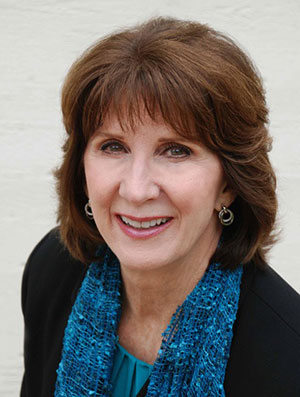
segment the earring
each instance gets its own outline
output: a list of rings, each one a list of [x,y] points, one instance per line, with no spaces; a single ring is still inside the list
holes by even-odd
[[[221,210],[220,210],[218,214],[219,218],[221,224],[225,226],[228,226],[232,224],[234,220],[234,216],[233,212],[223,205]]]
[[[88,219],[92,220],[94,219],[92,209],[90,205],[90,201],[88,200],[89,201],[85,204],[84,208],[86,216]]]

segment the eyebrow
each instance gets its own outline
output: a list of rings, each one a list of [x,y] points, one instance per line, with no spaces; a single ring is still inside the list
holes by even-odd
[[[115,133],[111,133],[103,131],[102,131],[99,130],[94,133],[95,138],[96,136],[100,136],[104,137],[103,136],[108,138],[123,139],[124,139],[124,134],[122,135],[118,133],[114,132]]]
[[[169,142],[173,140],[177,140],[183,144],[189,144],[187,143],[193,144],[197,144],[198,146],[202,142],[195,139],[189,139],[182,136],[178,134],[174,134],[174,135],[166,137],[159,137],[158,140],[159,143],[164,143]],[[94,137],[99,137],[99,136],[107,138],[115,139],[124,140],[124,138],[127,134],[125,133],[121,134],[118,132],[112,132],[97,130],[99,131],[95,132]]]

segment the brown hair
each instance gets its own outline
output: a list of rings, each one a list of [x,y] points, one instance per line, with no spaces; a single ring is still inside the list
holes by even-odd
[[[59,201],[58,219],[60,226],[61,237],[73,256],[86,263],[94,259],[96,248],[102,240],[94,222],[87,219],[83,208],[87,201],[83,163],[83,154],[89,138],[111,110],[116,114],[122,126],[128,123],[133,126],[136,121],[141,119],[141,105],[155,121],[157,114],[179,134],[189,137],[196,137],[220,158],[229,184],[237,196],[230,208],[235,214],[234,224],[223,229],[222,244],[216,251],[213,258],[229,268],[253,260],[258,265],[265,265],[265,253],[274,241],[273,231],[277,207],[275,191],[276,179],[267,154],[270,146],[270,138],[266,127],[268,114],[261,80],[251,61],[231,39],[203,24],[167,18],[155,18],[141,25],[110,35],[93,45],[71,67],[62,89],[62,107],[64,124],[68,135],[63,147],[64,155],[62,164],[56,172]]]

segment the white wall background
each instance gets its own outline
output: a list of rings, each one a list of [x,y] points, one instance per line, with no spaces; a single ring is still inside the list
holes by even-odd
[[[23,327],[20,306],[20,290],[21,276],[24,264],[32,248],[45,233],[55,225],[55,213],[56,203],[52,170],[59,162],[63,131],[60,110],[60,90],[63,79],[70,65],[84,49],[101,36],[115,29],[144,20],[150,16],[167,15],[196,20],[207,23],[219,30],[229,33],[249,52],[259,68],[265,81],[271,121],[270,127],[274,140],[272,160],[278,175],[279,183],[278,191],[280,202],[279,220],[283,230],[280,243],[274,249],[269,262],[296,289],[300,291],[299,231],[300,217],[299,201],[300,191],[300,169],[298,132],[300,128],[300,4],[299,0],[119,0],[0,0],[0,135],[1,145],[0,168],[1,204],[0,257],[0,306],[1,310],[0,333],[0,396],[16,396],[19,392],[22,370],[22,349]]]

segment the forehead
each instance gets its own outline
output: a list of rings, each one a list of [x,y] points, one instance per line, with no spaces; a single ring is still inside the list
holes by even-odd
[[[138,119],[134,120],[134,123],[130,123],[129,120],[119,120],[116,113],[110,113],[103,121],[101,125],[96,130],[93,137],[117,138],[123,139],[127,137],[133,138],[134,137],[138,138],[142,137],[148,141],[155,140],[163,142],[174,139],[186,142],[198,143],[201,141],[190,135],[184,134],[180,134],[176,131],[168,124],[167,124],[160,114],[154,120],[150,115],[146,113]]]
[[[116,110],[112,108],[108,110],[103,118],[101,123],[94,132],[93,134],[114,133],[120,135],[146,133],[152,134],[155,130],[158,134],[175,136],[190,141],[197,142],[201,142],[201,138],[200,134],[196,132],[195,128],[191,128],[183,123],[179,115],[177,120],[173,119],[172,122],[164,117],[159,110],[151,112],[143,106],[138,109],[128,109],[125,104],[121,109]]]

